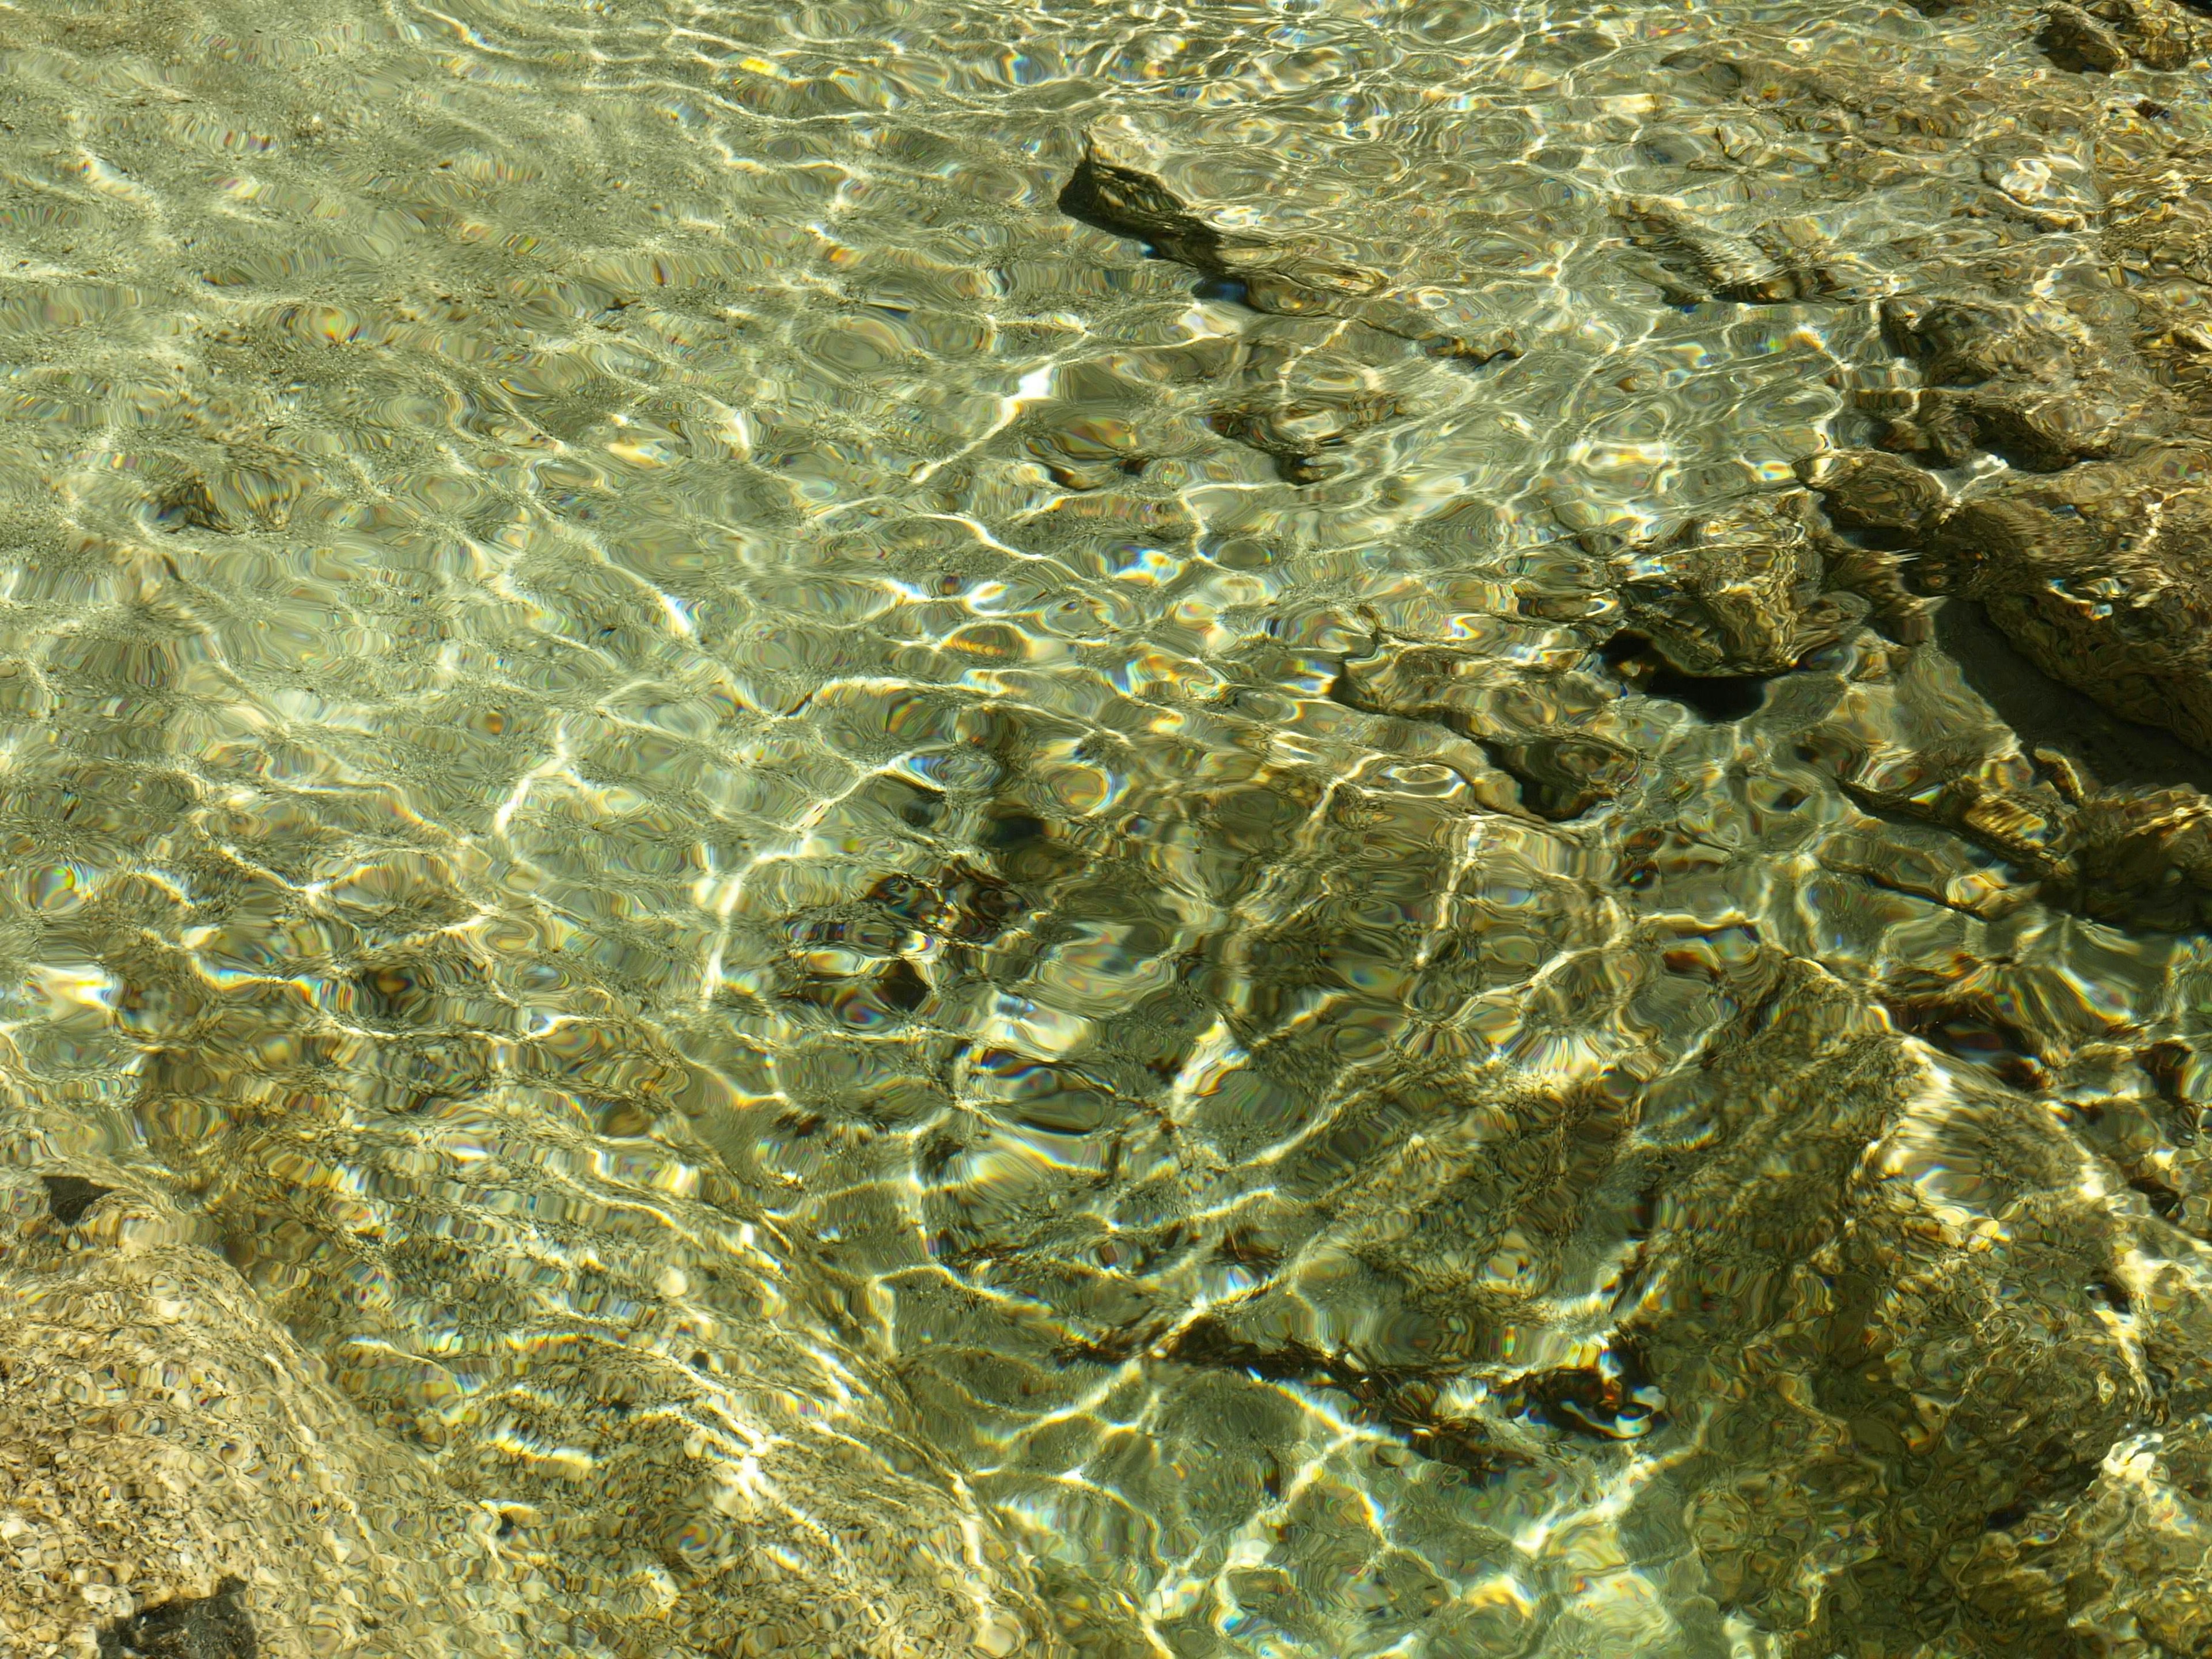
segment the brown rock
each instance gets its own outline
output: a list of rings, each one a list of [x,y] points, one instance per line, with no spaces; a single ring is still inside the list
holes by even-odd
[[[1927,580],[1984,604],[1992,620],[2042,670],[2085,692],[2124,718],[2168,729],[2194,746],[2212,753],[2212,501],[2204,481],[2212,466],[2212,451],[2177,445],[2123,461],[2079,466],[2050,477],[2008,477],[1954,509],[1925,544]]]
[[[1856,533],[1887,548],[1912,546],[1948,503],[1943,487],[1922,467],[1895,456],[1875,451],[1827,452],[1800,461],[1796,469],[1801,479],[1817,493],[1827,519],[1837,529]]]
[[[1229,223],[1220,210],[1185,200],[1159,176],[1159,165],[1142,137],[1125,124],[1108,121],[1086,132],[1084,154],[1059,199],[1063,212],[1115,234],[1143,240],[1164,256],[1203,273],[1244,283],[1246,299],[1255,309],[1288,314],[1330,310],[1382,290],[1389,283],[1384,275],[1339,257],[1311,239],[1264,233]]]
[[[2168,790],[2095,794],[2077,809],[2073,827],[2073,873],[2065,895],[2076,908],[2106,919],[2179,932],[2203,927],[2212,921],[2212,802],[2197,790],[2185,786]]]
[[[1320,395],[1291,396],[1238,404],[1216,411],[1210,422],[1218,432],[1273,458],[1279,477],[1293,483],[1313,483],[1333,475],[1337,469],[1328,452],[1339,450],[1360,433],[1400,415],[1400,401],[1388,393],[1352,393],[1334,397]]]
[[[1785,672],[1812,650],[1844,636],[1869,614],[1866,599],[1828,587],[1827,568],[1806,491],[1794,490],[1747,498],[1716,514],[1687,522],[1668,538],[1626,548],[1620,556],[1623,618],[1633,631],[1644,635],[1669,665],[1681,673],[1701,677],[1755,676]]]
[[[2052,5],[2038,42],[2058,67],[2076,72],[2093,71],[2111,74],[2130,67],[2131,58],[2127,48],[2101,21],[2063,1]]]
[[[2082,8],[2057,0],[2051,7],[2039,41],[2055,64],[2069,70],[2113,73],[2136,64],[2152,70],[2172,70],[2184,67],[2203,50],[2200,33],[2180,8],[2158,0],[2098,0]]]
[[[277,1659],[340,1652],[366,1659],[440,1650],[494,1656],[526,1652],[535,1569],[499,1545],[493,1516],[436,1477],[426,1461],[374,1429],[332,1389],[233,1267],[204,1243],[197,1219],[109,1168],[97,1182],[70,1170],[0,1177],[0,1652]]]
[[[1390,276],[1346,257],[1347,244],[1334,237],[1264,230],[1247,223],[1227,203],[1205,201],[1189,167],[1177,168],[1146,134],[1119,118],[1102,122],[1085,132],[1084,154],[1058,199],[1063,213],[1118,235],[1141,240],[1159,255],[1208,276],[1238,284],[1244,304],[1267,314],[1341,316],[1382,332],[1418,343],[1435,356],[1480,363],[1520,356],[1521,343],[1510,326],[1459,331],[1392,289]]]
[[[1617,210],[1634,244],[1654,256],[1661,268],[1656,278],[1671,301],[1680,303],[1710,297],[1749,304],[1780,303],[1823,297],[1838,286],[1828,274],[1806,261],[1799,251],[1771,243],[1765,234],[1745,235],[1717,228],[1685,206],[1650,198],[1632,198]]]
[[[1481,652],[1453,646],[1407,644],[1386,642],[1371,655],[1347,661],[1335,691],[1339,701],[1365,712],[1439,723],[1478,742],[1492,764],[1514,780],[1526,810],[1549,820],[1569,820],[1621,793],[1639,772],[1634,751],[1611,730],[1619,693],[1577,672],[1523,676]]]
[[[2053,308],[1901,299],[1884,302],[1883,325],[1895,349],[1919,363],[1924,383],[1904,413],[1890,412],[1883,447],[1920,453],[1939,465],[1958,465],[1985,450],[2029,472],[2056,471],[2082,459],[2125,453],[2153,441],[2172,425],[2167,401],[2129,353],[2108,346],[2069,314]]]

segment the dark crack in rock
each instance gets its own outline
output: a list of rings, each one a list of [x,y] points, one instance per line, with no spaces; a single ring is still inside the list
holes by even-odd
[[[1356,1418],[1386,1427],[1401,1436],[1413,1454],[1450,1466],[1481,1480],[1534,1462],[1528,1453],[1506,1442],[1495,1425],[1474,1413],[1455,1413],[1439,1407],[1442,1378],[1401,1367],[1370,1367],[1351,1356],[1326,1354],[1296,1339],[1268,1348],[1237,1336],[1218,1319],[1203,1316],[1165,1338],[1156,1348],[1158,1358],[1187,1366],[1236,1370],[1267,1381],[1289,1381],[1331,1390],[1347,1397]]]
[[[170,532],[196,529],[220,534],[234,533],[238,527],[216,501],[204,478],[191,473],[179,479],[160,492],[152,501],[154,520],[159,527]]]

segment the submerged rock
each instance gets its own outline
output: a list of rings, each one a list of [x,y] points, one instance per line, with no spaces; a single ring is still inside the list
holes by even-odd
[[[1924,542],[1923,571],[1927,584],[1980,601],[1997,626],[2039,667],[2127,719],[2168,729],[2196,748],[2212,753],[2212,491],[2206,485],[2212,453],[2195,446],[2173,446],[2121,461],[2078,466],[2049,477],[2009,475],[1954,507]]]
[[[1615,550],[1623,619],[1677,672],[1698,678],[1758,677],[1786,672],[1813,651],[1845,638],[1869,618],[1909,634],[1917,625],[1920,605],[1904,587],[1893,560],[1882,549],[1846,542],[1824,523],[1807,490],[1792,489],[1750,497],[1688,522],[1664,538]],[[1881,513],[1879,483],[1846,493],[1872,513]],[[1606,550],[1601,538],[1590,537],[1593,550]]]
[[[1877,451],[1830,451],[1798,463],[1799,477],[1819,495],[1825,516],[1834,528],[1859,536],[1870,546],[1887,549],[1911,548],[1948,503],[1942,485],[1918,465]]]
[[[260,1650],[252,1621],[244,1599],[245,1583],[235,1577],[223,1579],[210,1595],[182,1597],[162,1602],[128,1617],[118,1619],[100,1631],[98,1639],[99,1659],[257,1659]]]
[[[1803,252],[1765,234],[1742,235],[1715,227],[1683,205],[1647,198],[1631,198],[1616,210],[1628,229],[1632,242],[1653,256],[1661,270],[1654,275],[1671,303],[1691,303],[1711,297],[1747,304],[1772,304],[1820,298],[1837,290],[1835,277],[1808,261]]]
[[[2038,42],[2057,67],[2077,72],[2116,73],[2134,64],[2157,70],[2173,70],[2183,67],[2204,51],[2203,33],[2180,7],[2158,0],[2097,0],[2081,7],[2057,0],[2050,7]]]
[[[2183,786],[2163,790],[2100,793],[2079,803],[2072,827],[2072,868],[2061,895],[2075,908],[2105,919],[2181,933],[2212,924],[2212,800],[2193,787]]]
[[[1526,675],[1466,647],[1389,641],[1368,656],[1348,660],[1335,688],[1338,700],[1361,711],[1442,724],[1478,743],[1492,765],[1518,784],[1520,804],[1537,817],[1555,821],[1571,819],[1619,796],[1639,773],[1635,754],[1619,729],[1616,694],[1577,672]]]
[[[2075,801],[2045,790],[1995,787],[1976,775],[1966,775],[1908,793],[1845,780],[1846,793],[1873,811],[1927,821],[1955,830],[2042,882],[2042,897],[2071,909],[2125,926],[2179,933],[2212,924],[2212,800],[2187,786],[2156,791],[2100,793]]]
[[[2076,761],[2051,748],[2023,754],[2002,726],[1900,740],[1926,710],[1875,709],[1895,689],[1856,687],[1829,720],[1807,732],[1802,753],[1831,767],[1847,798],[1875,819],[1929,824],[1950,832],[2004,862],[2019,881],[2008,890],[1980,878],[1925,887],[1896,878],[1905,850],[1894,846],[1875,864],[1847,850],[1841,867],[1857,867],[1881,884],[1901,886],[1955,908],[1994,915],[2032,893],[2049,903],[2131,928],[2180,933],[2212,924],[2212,801],[2194,787],[2105,788]]]
[[[1216,411],[1210,422],[1218,433],[1273,458],[1279,477],[1292,483],[1313,483],[1334,475],[1337,466],[1330,452],[1340,450],[1356,435],[1401,415],[1403,406],[1395,396],[1380,392],[1331,396],[1291,396],[1240,404]]]
[[[1678,672],[1699,677],[1765,675],[1787,672],[1809,651],[1838,639],[1867,615],[1865,601],[1824,591],[1824,560],[1810,533],[1809,495],[1795,491],[1749,498],[1707,517],[1689,520],[1668,538],[1632,547],[1623,559],[1621,596],[1624,617]]]
[[[375,1431],[319,1376],[319,1367],[273,1320],[237,1272],[199,1240],[198,1222],[123,1178],[0,1172],[0,1653],[96,1653],[102,1659],[306,1659],[308,1655],[523,1654],[530,1604],[546,1591],[531,1565],[494,1547],[495,1516],[444,1486],[420,1459]]]
[[[1633,781],[1638,770],[1632,751],[1615,741],[1585,732],[1516,733],[1484,741],[1483,747],[1498,767],[1519,783],[1523,804],[1540,817],[1555,821],[1571,820],[1619,795]]]
[[[2191,1486],[2203,1468],[2202,1340],[2208,1309],[2162,1223],[2099,1199],[2120,1176],[2059,1123],[1949,1066],[1857,992],[1812,965],[1789,960],[1753,1014],[1641,1103],[1641,1139],[1666,1147],[1671,1128],[1696,1125],[1698,1152],[1658,1155],[1666,1203],[1613,1316],[1638,1343],[1667,1397],[1716,1402],[1673,1479],[1689,1500],[1680,1517],[1716,1601],[1771,1637],[1778,1654],[2088,1652],[2081,1628],[2161,1628],[2193,1652],[2203,1637],[2204,1553],[2181,1547],[2203,1511]]]
[[[1385,275],[1339,257],[1311,239],[1266,233],[1234,223],[1223,209],[1186,202],[1158,174],[1158,163],[1143,137],[1124,122],[1106,122],[1086,131],[1083,156],[1058,200],[1063,212],[1113,233],[1143,241],[1164,257],[1207,275],[1243,283],[1246,299],[1256,309],[1290,314],[1336,309],[1345,302],[1377,294],[1389,285]]]
[[[1404,294],[1394,294],[1391,275],[1352,259],[1336,239],[1260,228],[1229,203],[1208,203],[1168,182],[1171,165],[1146,134],[1117,118],[1086,130],[1083,155],[1057,199],[1063,213],[1115,234],[1142,241],[1156,254],[1235,287],[1237,296],[1255,311],[1275,315],[1340,317],[1422,345],[1433,356],[1480,364],[1520,355],[1520,341],[1510,328],[1458,331]]]
[[[1884,302],[1884,331],[1894,349],[1918,364],[1924,385],[1914,392],[1875,394],[1869,410],[1887,422],[1883,447],[1915,453],[1942,466],[1959,465],[1984,450],[2027,471],[2054,472],[2080,461],[2140,450],[2172,426],[2167,399],[2127,352],[2107,345],[2070,314],[2052,307],[1900,299]]]
[[[55,1219],[64,1226],[74,1226],[97,1201],[115,1189],[74,1175],[52,1174],[40,1177],[46,1191],[49,1210]]]

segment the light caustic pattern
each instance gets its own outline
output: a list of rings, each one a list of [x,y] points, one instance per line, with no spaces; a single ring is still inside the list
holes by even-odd
[[[239,1577],[264,1653],[1358,1656],[2174,1654],[2202,1651],[2208,1182],[2191,1138],[2207,966],[2201,940],[2058,908],[1975,843],[1846,793],[1837,757],[2018,755],[1963,646],[1852,634],[1768,682],[1640,683],[1598,653],[1625,603],[1612,548],[1790,480],[1802,459],[1863,438],[1851,392],[1898,380],[1875,301],[1996,261],[2047,295],[2095,283],[2094,133],[2124,94],[2202,135],[2195,72],[2066,76],[2008,18],[1835,4],[1118,3],[112,5],[56,1],[0,9],[0,652],[7,1331],[0,1652],[77,1653],[93,1625]],[[1088,125],[1139,124],[1183,187],[1256,229],[1334,239],[1468,353],[1328,315],[1284,315],[1059,209]],[[1712,293],[1754,228],[1823,262],[1822,293],[1748,305]],[[1589,738],[1613,760],[1598,799],[1543,801],[1544,753]],[[1680,204],[1675,256],[1625,230],[1621,203]],[[71,1224],[38,1182],[59,1173],[113,1188]]]

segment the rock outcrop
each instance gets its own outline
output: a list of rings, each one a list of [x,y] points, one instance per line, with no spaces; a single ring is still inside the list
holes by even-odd
[[[1211,276],[1243,284],[1244,299],[1257,310],[1292,314],[1334,310],[1383,291],[1389,281],[1384,274],[1355,263],[1312,238],[1281,235],[1232,223],[1223,211],[1184,200],[1164,182],[1142,136],[1125,122],[1108,122],[1086,131],[1083,156],[1059,198],[1062,211],[1113,233],[1143,241],[1163,256]]]
[[[308,1656],[520,1655],[532,1650],[524,1631],[548,1588],[530,1567],[501,1548],[498,1512],[447,1488],[422,1460],[380,1436],[321,1377],[320,1365],[270,1320],[254,1293],[207,1243],[201,1225],[119,1171],[49,1170],[43,1178],[0,1170],[0,1650],[13,1654],[94,1654],[163,1659],[307,1659]]]
[[[1884,302],[1884,331],[1894,349],[1917,365],[1923,385],[1914,392],[1876,396],[1871,402],[1888,424],[1883,447],[1920,454],[1932,465],[1954,467],[1984,450],[2024,471],[2051,473],[2080,461],[2137,451],[2174,426],[2169,398],[2134,359],[2061,307],[2000,302],[1932,301],[1907,298]]]
[[[2183,7],[2163,0],[2095,0],[2081,7],[2056,0],[2049,8],[2038,43],[2057,67],[2077,72],[2116,73],[2134,65],[2166,72],[2181,69],[2206,51],[2206,33]]]
[[[2196,748],[2212,753],[2212,490],[2206,483],[2212,452],[2182,444],[2150,451],[2127,460],[2078,465],[2049,477],[2008,475],[1958,503],[1927,534],[1919,569],[1927,586],[1983,603],[1993,620],[2039,667],[2128,719],[2168,729]]]

